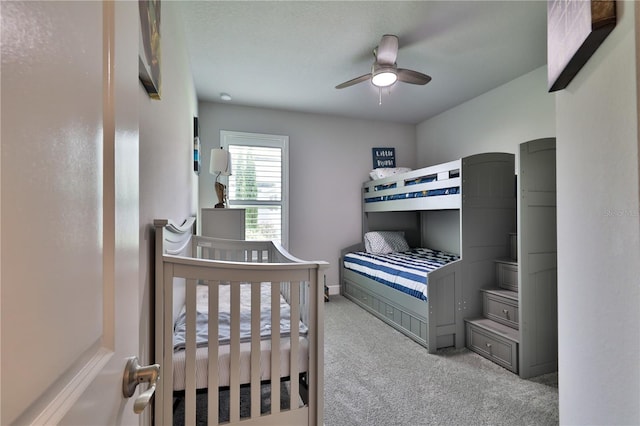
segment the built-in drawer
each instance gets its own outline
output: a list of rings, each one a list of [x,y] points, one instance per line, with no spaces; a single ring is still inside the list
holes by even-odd
[[[381,314],[388,318],[390,320],[396,322],[398,322],[395,317],[396,317],[396,309],[391,305],[384,302],[380,301],[378,305],[378,307],[377,311]]]
[[[358,301],[367,305],[370,305],[370,301],[368,295],[362,291],[356,286],[348,282],[345,282],[345,289],[346,293]]]
[[[515,373],[518,373],[518,343],[516,331],[508,327],[485,318],[473,320],[465,320],[466,324],[466,344],[467,348],[500,365]]]
[[[518,330],[519,326],[518,293],[509,290],[497,289],[486,289],[482,290],[483,296],[483,316]]]
[[[496,273],[497,283],[499,287],[509,290],[518,292],[518,266],[517,262],[512,261],[508,260],[496,260]]]

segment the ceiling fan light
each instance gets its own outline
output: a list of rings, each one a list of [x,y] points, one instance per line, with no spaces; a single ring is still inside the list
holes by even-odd
[[[373,85],[380,87],[387,87],[393,85],[397,80],[397,74],[392,71],[382,71],[373,75],[371,80]]]

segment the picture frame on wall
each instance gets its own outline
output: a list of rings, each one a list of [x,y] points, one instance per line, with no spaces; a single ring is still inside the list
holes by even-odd
[[[193,131],[194,135],[193,142],[193,169],[195,174],[198,175],[200,174],[201,166],[201,146],[199,136],[199,128],[198,117],[193,117]]]
[[[140,27],[139,48],[139,78],[145,89],[151,98],[159,100],[161,95],[160,38],[161,8],[161,0],[139,0]]]
[[[615,0],[547,0],[547,46],[548,84],[549,92],[565,89],[616,25],[616,13]]]

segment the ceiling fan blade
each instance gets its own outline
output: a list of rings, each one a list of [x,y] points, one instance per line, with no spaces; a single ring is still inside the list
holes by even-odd
[[[432,78],[425,74],[415,71],[407,69],[397,69],[397,74],[398,80],[407,83],[420,85],[424,85],[428,83]]]
[[[337,89],[340,89],[348,87],[367,80],[371,78],[371,74],[370,73],[355,78],[348,81],[342,83],[334,87]]]
[[[376,58],[377,63],[383,65],[391,65],[395,64],[397,58],[398,48],[398,37],[394,35],[383,35],[379,44],[375,52]]]

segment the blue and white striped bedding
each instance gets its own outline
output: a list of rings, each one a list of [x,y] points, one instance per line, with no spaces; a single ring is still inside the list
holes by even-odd
[[[443,188],[410,192],[380,196],[365,197],[365,202],[368,203],[406,199],[427,197],[460,194],[460,187],[450,187],[448,188]]]
[[[362,252],[355,252],[345,255],[343,264],[346,268],[386,285],[423,300],[427,300],[427,273],[459,259],[457,255],[441,251],[424,248],[415,248],[405,252],[397,252],[386,254],[378,254]]]

